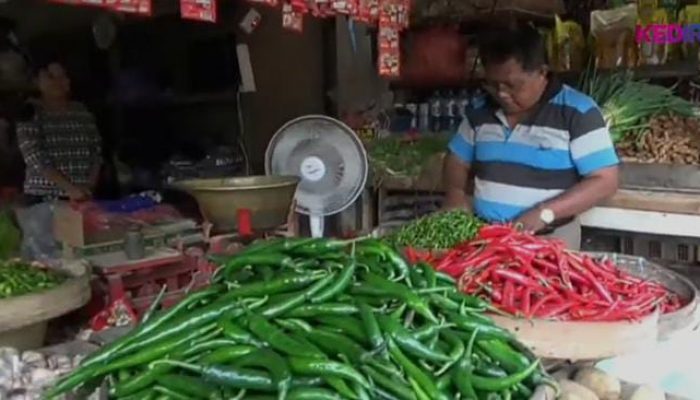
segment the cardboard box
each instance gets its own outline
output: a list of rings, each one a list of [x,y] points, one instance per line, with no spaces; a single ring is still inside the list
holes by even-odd
[[[74,209],[67,203],[61,203],[57,204],[54,214],[54,238],[62,244],[74,247],[80,247],[93,244],[122,240],[126,232],[126,227],[117,227],[107,230],[88,233],[85,227],[85,223],[82,212]]]

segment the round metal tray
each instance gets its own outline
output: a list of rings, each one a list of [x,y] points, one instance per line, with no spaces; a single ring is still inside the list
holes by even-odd
[[[660,315],[659,320],[659,330],[658,334],[659,340],[666,340],[677,334],[695,329],[700,323],[700,311],[699,307],[700,291],[691,281],[674,271],[640,257],[613,253],[588,253],[599,258],[606,258],[612,260],[618,267],[627,272],[638,277],[656,282],[663,285],[673,292],[679,295],[687,304],[676,312]]]
[[[215,179],[198,179],[175,182],[172,186],[191,194],[196,200],[205,219],[212,224],[217,231],[235,231],[238,227],[237,210],[245,209],[250,210],[252,228],[257,230],[275,228],[285,224],[287,220],[300,178],[289,176],[250,176],[246,177]]]

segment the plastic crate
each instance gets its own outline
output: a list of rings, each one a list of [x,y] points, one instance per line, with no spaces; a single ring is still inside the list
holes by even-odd
[[[161,307],[168,308],[180,301],[189,291],[208,285],[214,267],[207,259],[203,250],[194,247],[181,252],[170,249],[163,249],[163,255],[120,265],[112,265],[108,267],[94,267],[95,278],[93,285],[93,290],[95,301],[92,305],[93,309],[100,309],[118,299],[126,298],[139,317],[148,309],[164,286],[166,290],[162,300]]]

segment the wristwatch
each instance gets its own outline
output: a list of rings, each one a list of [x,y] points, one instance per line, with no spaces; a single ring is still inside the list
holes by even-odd
[[[548,226],[552,224],[555,220],[555,216],[554,211],[548,208],[542,208],[540,211],[540,217],[539,215],[540,220]]]

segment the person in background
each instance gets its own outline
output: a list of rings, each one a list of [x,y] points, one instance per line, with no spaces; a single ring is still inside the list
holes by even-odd
[[[101,164],[101,139],[93,115],[81,104],[71,100],[71,82],[64,67],[59,62],[49,62],[37,70],[36,83],[39,90],[39,98],[30,101],[22,121],[17,124],[18,143],[26,165],[24,193],[30,203],[39,203],[47,200],[60,199],[79,201],[90,199],[98,180]]]
[[[58,256],[58,250],[53,235],[53,220],[54,202],[58,200],[69,200],[75,202],[90,200],[97,184],[101,165],[101,138],[92,115],[82,104],[71,100],[71,82],[64,67],[59,62],[49,62],[39,67],[34,78],[40,96],[29,101],[17,125],[17,139],[25,164],[24,207],[16,212],[23,234],[22,253],[25,258],[48,262]]]
[[[494,29],[480,37],[479,50],[485,74],[483,87],[489,96],[490,103],[468,115],[449,144],[449,152],[444,165],[445,208],[467,208],[488,222],[512,222],[520,224],[528,231],[561,238],[573,249],[579,249],[581,232],[577,216],[614,194],[618,187],[618,158],[605,122],[597,104],[589,97],[566,85],[562,84],[547,70],[545,44],[535,27],[527,25]],[[469,204],[466,189],[469,176],[474,176],[473,202]]]

